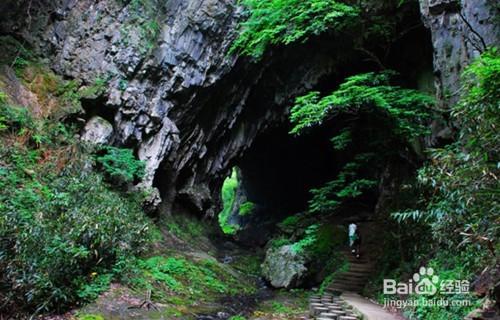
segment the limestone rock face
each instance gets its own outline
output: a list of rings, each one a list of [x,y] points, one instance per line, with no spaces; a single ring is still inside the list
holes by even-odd
[[[142,185],[147,188],[155,185],[161,192],[165,211],[169,211],[171,205],[177,202],[198,213],[210,216],[219,211],[219,194],[223,179],[231,170],[232,163],[245,152],[257,134],[272,124],[286,119],[285,108],[289,107],[293,97],[313,86],[323,76],[332,72],[333,62],[328,48],[316,50],[302,48],[285,51],[275,58],[270,54],[261,63],[227,53],[236,35],[242,9],[235,0],[180,0],[162,1],[70,0],[36,3],[31,9],[31,21],[26,20],[22,1],[12,1],[9,11],[10,18],[0,22],[0,34],[7,34],[15,30],[28,40],[35,50],[47,57],[56,72],[67,78],[76,80],[92,94],[85,97],[82,102],[89,118],[94,115],[112,122],[113,134],[108,138],[109,126],[101,126],[102,122],[92,118],[83,133],[84,139],[121,146],[132,147],[140,159],[146,162],[146,174]],[[95,84],[104,82],[104,90],[90,90]]]
[[[439,101],[445,106],[458,100],[460,87],[459,79],[464,68],[488,46],[499,45],[500,35],[500,26],[498,22],[498,6],[495,1],[485,0],[420,0],[421,11],[424,23],[431,30],[434,52],[434,73],[436,77],[436,85]]]
[[[262,266],[262,271],[263,275],[270,283],[274,288],[291,288],[299,286],[303,281],[305,274],[306,276],[307,268],[305,267],[306,259],[299,253],[297,253],[293,250],[291,245],[286,245],[278,248],[269,248]]]
[[[109,143],[113,133],[113,126],[109,122],[102,118],[98,116],[94,116],[87,122],[82,132],[81,139],[84,141],[96,144],[105,144]]]

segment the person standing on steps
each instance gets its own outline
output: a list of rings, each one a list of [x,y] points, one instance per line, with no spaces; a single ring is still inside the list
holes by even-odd
[[[359,228],[356,228],[355,235],[355,239],[353,244],[355,252],[355,255],[358,260],[360,257],[361,236],[361,234]]]
[[[361,237],[360,235],[358,226],[354,223],[350,223],[349,226],[349,233],[348,231],[349,237],[349,244],[352,249],[351,251],[354,256],[355,254],[356,258],[360,258],[360,253]]]

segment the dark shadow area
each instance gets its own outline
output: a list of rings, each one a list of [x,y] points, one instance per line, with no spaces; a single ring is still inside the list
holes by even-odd
[[[257,138],[252,147],[246,153],[238,165],[241,170],[242,185],[249,200],[258,204],[263,215],[279,220],[285,217],[305,210],[310,196],[309,189],[319,186],[333,178],[338,170],[339,163],[331,146],[329,130],[324,129],[316,130],[310,134],[302,136],[292,136],[288,133],[289,127],[284,126],[271,129]]]

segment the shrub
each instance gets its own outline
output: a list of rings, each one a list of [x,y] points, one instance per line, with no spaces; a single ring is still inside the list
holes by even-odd
[[[83,286],[94,281],[94,273],[100,274],[109,271],[120,256],[124,256],[139,252],[147,242],[148,221],[144,217],[138,204],[108,189],[97,174],[68,174],[48,182],[40,181],[30,181],[19,174],[7,172],[7,185],[2,185],[0,196],[1,208],[0,231],[1,243],[0,265],[3,287],[7,289],[12,300],[34,309],[47,310],[62,309],[66,306],[78,302],[80,298],[96,298]]]
[[[360,74],[349,77],[331,94],[321,98],[319,92],[312,91],[306,95],[296,98],[295,106],[291,110],[290,119],[293,125],[292,134],[300,134],[310,127],[319,125],[327,119],[343,113],[358,113],[375,111],[374,116],[378,113],[384,115],[385,120],[394,123],[393,132],[408,139],[420,136],[428,132],[426,125],[430,115],[429,111],[434,102],[433,98],[418,91],[390,85],[389,81],[395,73],[387,71],[382,73],[372,73]],[[347,140],[346,132],[334,139],[334,143]],[[342,147],[342,142],[338,147]]]
[[[92,158],[72,139],[73,131],[56,121],[48,119],[33,119],[26,109],[8,105],[4,97],[0,103],[2,122],[9,132],[0,134],[0,256],[0,304],[7,313],[12,309],[37,313],[48,311],[61,311],[75,304],[93,299],[108,286],[118,262],[141,251],[148,245],[150,223],[143,213],[137,196],[111,190],[101,175],[89,170]]]
[[[141,161],[136,159],[131,149],[127,149],[105,146],[102,150],[104,154],[96,158],[97,162],[101,165],[104,172],[111,180],[121,184],[131,183],[136,179],[141,179],[144,174],[145,164]]]
[[[127,263],[125,280],[129,282],[134,289],[139,290],[151,289],[158,299],[163,300],[169,299],[169,295],[162,295],[163,292],[173,292],[178,295],[192,298],[197,303],[202,300],[223,294],[230,294],[241,293],[241,290],[249,291],[243,287],[249,285],[246,283],[242,283],[220,266],[217,262],[210,260],[204,260],[196,261],[178,256],[155,256],[145,259],[136,259],[135,261]]]
[[[22,107],[18,107],[7,104],[7,95],[0,91],[0,132],[7,131],[12,133],[16,132],[17,134],[22,129],[27,130],[32,128],[34,124],[31,118],[27,109]]]

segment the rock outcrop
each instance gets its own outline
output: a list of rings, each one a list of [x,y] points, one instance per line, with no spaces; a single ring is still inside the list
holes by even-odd
[[[84,128],[82,132],[81,139],[88,142],[96,144],[108,144],[113,134],[113,126],[108,122],[104,119],[98,116],[95,116],[89,119]]]
[[[274,288],[293,288],[301,285],[304,280],[307,269],[305,266],[306,260],[303,255],[294,251],[292,245],[286,245],[278,248],[271,248],[267,251],[265,259],[262,265],[262,274],[271,284]]]
[[[498,3],[490,0],[424,0],[420,1],[422,17],[425,24],[431,31],[434,51],[434,70],[438,99],[444,107],[458,100],[460,91],[460,76],[466,66],[489,46],[499,45],[500,33],[500,26],[497,21],[499,12]]]
[[[233,162],[243,154],[257,134],[273,123],[285,119],[284,104],[298,93],[310,88],[323,76],[332,72],[333,62],[326,48],[310,51],[304,48],[283,51],[279,57],[267,56],[264,64],[227,54],[235,35],[242,10],[231,0],[154,1],[83,0],[79,1],[67,0],[50,4],[32,6],[29,22],[23,18],[9,20],[1,25],[3,34],[14,30],[31,43],[36,50],[50,59],[53,69],[65,77],[79,81],[84,87],[91,87],[98,82],[105,82],[107,89],[98,95],[82,101],[89,117],[83,137],[99,136],[100,142],[107,140],[96,132],[94,114],[112,123],[113,131],[110,143],[134,148],[139,158],[146,162],[146,175],[142,185],[159,187],[165,203],[164,210],[169,211],[170,205],[177,202],[199,213],[213,215],[218,207],[220,187]],[[27,6],[16,6],[20,18]]]

